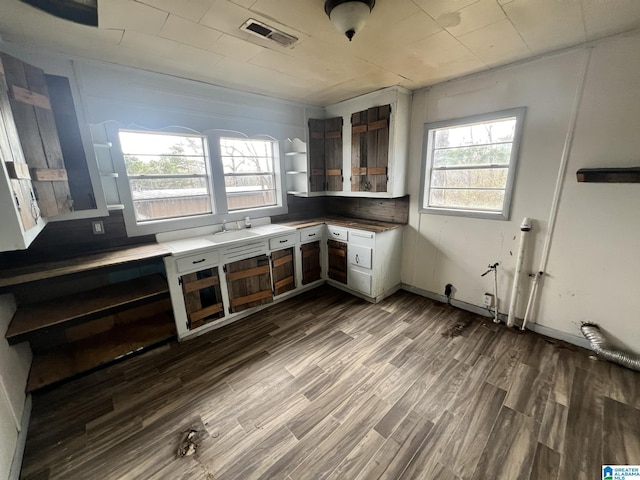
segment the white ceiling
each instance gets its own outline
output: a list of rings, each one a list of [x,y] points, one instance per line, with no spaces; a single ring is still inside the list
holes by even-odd
[[[334,29],[324,12],[324,0],[98,0],[99,28],[87,27],[53,17],[16,0],[0,0],[0,35],[3,40],[43,49],[125,65],[310,104],[325,105],[391,85],[400,85],[411,90],[546,52],[627,31],[640,27],[640,0],[378,0],[365,28],[351,43]],[[261,21],[301,38],[292,48],[284,48],[238,29],[249,17]]]

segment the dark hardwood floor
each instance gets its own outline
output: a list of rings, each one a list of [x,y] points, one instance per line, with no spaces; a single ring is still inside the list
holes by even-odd
[[[517,333],[483,318],[401,291],[376,306],[326,286],[271,307],[244,320],[182,344],[173,344],[125,361],[35,397],[22,474],[29,479],[343,479],[424,479],[453,480],[600,479],[602,463],[640,464],[640,374],[590,357],[589,352],[529,332]],[[197,445],[194,455],[179,456],[191,441]]]

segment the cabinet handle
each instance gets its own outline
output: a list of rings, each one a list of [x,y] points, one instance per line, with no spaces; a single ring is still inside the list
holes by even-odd
[[[313,237],[316,236],[316,233],[311,233],[313,234],[308,234],[309,237]]]
[[[333,235],[336,236],[340,236],[340,233],[333,232]]]
[[[206,261],[206,259],[204,258],[200,260],[198,260],[192,261],[192,264],[198,264]]]
[[[279,243],[283,244],[281,243],[286,243],[289,241],[287,240],[280,240]]]
[[[355,259],[357,264],[359,264],[359,256],[360,255],[356,254]]]

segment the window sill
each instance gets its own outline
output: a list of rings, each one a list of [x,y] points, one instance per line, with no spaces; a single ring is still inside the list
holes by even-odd
[[[425,208],[418,209],[420,214],[430,214],[452,216],[474,218],[480,219],[499,220],[505,221],[509,220],[509,215],[502,212],[490,212],[482,211],[440,208],[429,207]]]

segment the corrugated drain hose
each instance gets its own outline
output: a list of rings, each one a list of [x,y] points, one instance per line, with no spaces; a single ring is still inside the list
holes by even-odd
[[[592,323],[583,323],[580,330],[590,343],[592,349],[597,355],[610,361],[636,371],[640,371],[640,356],[633,353],[616,350],[611,347],[597,325]]]

